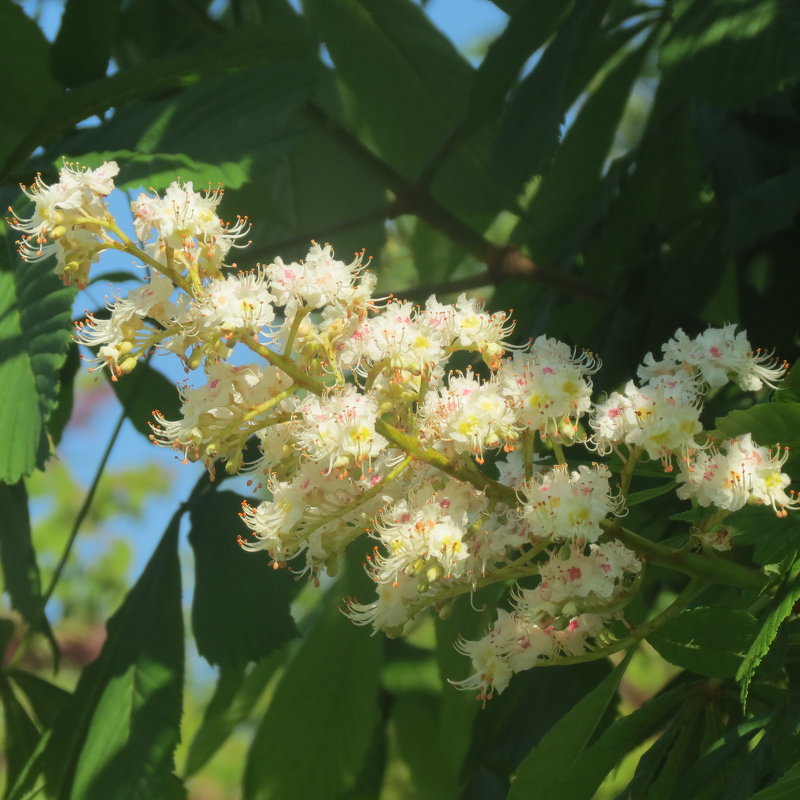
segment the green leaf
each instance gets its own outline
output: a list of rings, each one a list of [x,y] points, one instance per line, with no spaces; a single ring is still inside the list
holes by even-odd
[[[377,724],[363,766],[352,789],[338,799],[341,800],[380,800],[384,795],[382,790],[385,782],[387,763],[387,729],[381,724]]]
[[[119,0],[67,0],[58,33],[50,51],[50,65],[54,73],[67,88],[74,88],[105,75],[114,42],[119,14]],[[97,35],[97,31],[102,31],[102,35]]]
[[[733,608],[699,607],[685,610],[648,637],[648,642],[669,662],[699,674],[717,678],[733,677],[741,665],[743,656],[748,650],[756,631],[756,619],[745,611]]]
[[[23,766],[29,759],[35,749],[40,737],[37,727],[15,695],[13,689],[5,675],[0,674],[0,700],[3,706],[5,734],[4,750],[6,761],[6,786],[10,787],[21,773]]]
[[[247,257],[251,260],[272,260],[278,254],[284,258],[305,257],[311,239],[325,241],[329,239],[335,246],[338,257],[348,261],[352,254],[366,247],[369,255],[379,255],[386,233],[381,209],[386,205],[385,184],[336,136],[315,123],[304,113],[297,117],[305,127],[304,133],[293,140],[291,148],[277,162],[262,170],[257,164],[251,182],[235,194],[236,202],[260,221]],[[320,95],[334,89],[326,83],[320,87]],[[341,191],[345,185],[358,185],[358,191]]]
[[[794,442],[800,442],[800,404],[781,403],[760,404],[747,409],[732,411],[724,417],[720,417],[715,420],[715,426],[723,436],[733,438],[751,432],[754,441],[763,446],[770,446],[779,443],[791,446]]]
[[[250,180],[255,166],[263,169],[286,153],[300,132],[299,126],[290,122],[290,116],[307,100],[321,73],[317,64],[310,60],[279,61],[242,72],[226,73],[210,78],[165,98],[132,104],[122,109],[103,125],[85,130],[59,143],[60,151],[82,153],[80,160],[90,166],[97,166],[105,160],[115,159],[123,163],[122,174],[116,184],[119,188],[137,188],[143,185],[162,188],[176,179],[176,174],[201,186],[221,182],[228,188],[236,188]],[[253,96],[260,98],[254,106]]]
[[[629,714],[616,720],[602,735],[599,739],[581,753],[563,779],[558,789],[558,797],[562,800],[591,800],[606,775],[632,750],[658,731],[673,715],[676,707],[683,702],[687,691],[685,687],[679,687],[662,693],[651,699]]]
[[[793,559],[800,550],[800,520],[794,513],[782,518],[777,516],[770,508],[747,506],[727,517],[724,524],[729,527],[735,538],[736,544],[750,545],[754,547],[753,560],[760,565],[777,564],[788,558]]]
[[[170,778],[173,767],[173,753],[178,741],[181,715],[184,651],[180,569],[177,549],[180,516],[175,515],[150,562],[119,610],[108,623],[108,638],[98,659],[85,673],[75,692],[71,705],[80,703],[83,686],[90,695],[91,717],[78,758],[70,797],[76,800],[96,798],[150,798],[159,796],[161,789]]]
[[[770,177],[737,193],[732,199],[730,205],[730,214],[723,241],[726,248],[733,251],[745,248],[777,232],[791,227],[800,207],[800,170],[796,168],[785,174]]]
[[[364,628],[354,625],[341,611],[342,597],[351,595],[366,581],[361,565],[351,560],[344,577],[324,600],[324,607],[317,623],[288,665],[253,740],[245,768],[243,790],[244,800],[299,798],[306,800],[325,800],[339,796],[355,785],[361,771],[380,716],[378,698],[383,642]],[[298,755],[313,753],[313,769],[298,762]]]
[[[426,651],[417,651],[420,656],[408,670],[416,680],[394,681],[389,686],[395,696],[392,706],[391,726],[404,761],[408,765],[413,783],[420,796],[446,800],[460,795],[462,770],[471,742],[474,721],[480,718],[481,710],[473,695],[451,685],[450,680],[466,676],[470,668],[469,661],[455,650],[454,643],[458,638],[479,638],[491,623],[502,587],[494,586],[477,592],[475,596],[455,598],[444,614],[436,619],[436,660],[438,664],[437,682],[423,683],[427,670]],[[397,661],[389,661],[385,674]],[[390,647],[388,653],[397,652],[398,647]]]
[[[32,542],[26,489],[22,481],[11,486],[0,483],[0,513],[4,522],[0,525],[0,553],[5,589],[9,596],[13,607],[33,630],[46,636],[57,658],[58,648],[44,610],[39,571]]]
[[[797,360],[793,365],[773,394],[772,399],[774,402],[789,403],[800,403],[800,360]]]
[[[0,128],[0,165],[4,162],[9,152],[16,148],[31,126],[32,121],[49,105],[53,96],[59,89],[48,70],[48,56],[49,46],[39,27],[30,19],[19,5],[11,0],[0,0],[0,50],[3,54],[4,67],[9,75],[15,76],[14,80],[8,80],[4,88],[4,99],[14,111],[4,116],[3,124]]]
[[[181,400],[176,385],[146,362],[140,362],[131,374],[123,376],[118,380],[114,380],[109,370],[103,370],[109,379],[116,395],[121,404],[126,416],[138,432],[149,438],[152,432],[150,427],[153,411],[159,411],[167,419],[178,419],[181,415]]]
[[[529,232],[526,237],[534,258],[544,263],[555,263],[566,250],[577,247],[580,235],[599,213],[601,203],[604,199],[603,188],[604,171],[614,139],[635,83],[640,76],[644,61],[651,48],[654,38],[653,33],[638,46],[614,55],[600,82],[589,95],[569,128],[548,172],[538,186],[528,208],[528,216],[531,220]]]
[[[422,286],[446,281],[465,258],[465,252],[452,242],[450,238],[432,228],[419,218],[415,224],[410,244],[412,249],[414,263],[417,268]]]
[[[58,393],[56,403],[47,423],[47,429],[54,446],[58,445],[71,415],[73,407],[75,378],[81,365],[77,344],[73,343],[69,346],[66,359],[59,372],[58,381]]]
[[[534,796],[539,800],[550,798],[562,798],[561,787],[570,771],[574,769],[601,721],[617,694],[618,687],[632,655],[632,649],[620,664],[596,687],[559,720],[541,740],[520,765],[508,795],[508,800],[523,800]]]
[[[441,697],[427,693],[404,692],[393,698],[390,726],[394,733],[401,756],[408,769],[418,796],[448,800],[459,796],[458,770],[453,770],[447,762],[449,741],[442,737],[439,728],[439,716],[441,712]],[[472,727],[466,726],[466,734]],[[473,699],[468,698],[476,705]]]
[[[796,579],[782,590],[776,598],[776,602],[767,615],[736,673],[736,679],[741,683],[741,693],[742,705],[746,704],[750,684],[758,667],[768,652],[784,621],[792,612],[794,605],[800,597],[800,581]]]
[[[676,481],[672,480],[662,483],[661,485],[648,489],[633,492],[626,497],[625,502],[625,507],[631,507],[645,502],[668,493],[675,489],[676,485]]]
[[[410,181],[417,180],[427,165],[441,150],[466,112],[474,72],[445,35],[432,24],[421,9],[409,0],[388,0],[366,3],[356,0],[310,0],[308,6],[336,67],[348,116],[360,139],[380,154],[385,161]],[[432,189],[434,195],[470,223],[482,230],[496,214],[500,196],[488,170],[488,161],[483,145],[473,140],[447,155],[438,168]]]
[[[671,35],[662,47],[660,64],[665,80],[680,86],[691,97],[720,104],[745,105],[782,87],[800,76],[800,65],[797,54],[800,43],[800,8],[791,0],[699,0],[684,4],[685,10],[675,21]]]
[[[46,786],[47,796],[77,800],[146,800],[164,796],[172,781],[173,753],[178,741],[182,702],[184,647],[178,545],[180,514],[175,515],[141,576],[107,625],[108,635],[99,657],[83,671],[77,687],[9,796],[15,800],[22,800]]]
[[[285,650],[281,649],[252,667],[248,673],[244,667],[222,669],[213,695],[206,708],[202,722],[191,743],[187,757],[184,774],[187,778],[199,771],[213,756],[238,726],[252,717],[260,698],[276,671],[280,667],[286,656]]]
[[[273,570],[266,552],[246,552],[238,545],[235,526],[243,498],[231,492],[209,492],[194,500],[190,509],[191,530],[189,536],[195,559],[195,589],[192,607],[192,625],[198,652],[211,663],[226,667],[243,667],[250,661],[260,661],[298,634],[290,613],[290,605],[301,586],[289,570]],[[242,535],[247,532],[243,524],[238,522]]]
[[[6,228],[0,230],[0,406],[3,410],[0,420],[0,482],[14,483],[37,467],[41,468],[49,452],[46,423],[57,401],[59,371],[66,357],[72,334],[71,314],[74,291],[63,286],[53,273],[51,259],[27,264],[15,253]]]
[[[48,103],[24,139],[7,158],[1,172],[5,174],[16,161],[27,156],[37,145],[49,144],[57,135],[69,130],[76,124],[111,107],[120,108],[132,101],[154,96],[184,84],[195,83],[205,76],[218,76],[226,70],[267,64],[287,58],[305,58],[315,55],[314,45],[303,26],[263,26],[229,33],[206,41],[188,52],[154,59],[140,66],[123,70],[113,75],[77,88]]]
[[[576,78],[583,68],[592,40],[597,37],[600,23],[608,5],[604,0],[576,4],[570,14],[544,52],[535,67],[522,81],[512,95],[500,125],[494,148],[494,164],[499,173],[512,186],[519,188],[533,175],[542,173],[558,145],[564,115],[574,99],[574,93],[582,88],[583,81]]]
[[[70,693],[59,687],[31,673],[14,669],[7,673],[9,678],[25,696],[34,714],[40,728],[45,729],[52,726],[64,704],[69,700]]]
[[[504,30],[492,43],[476,72],[464,125],[467,130],[476,129],[499,117],[505,97],[516,81],[527,59],[546,43],[560,22],[571,10],[573,3],[569,0],[521,0]]]
[[[450,681],[466,678],[471,671],[471,664],[454,646],[459,637],[477,639],[483,636],[494,620],[498,601],[504,589],[501,585],[480,589],[469,597],[463,596],[454,600],[446,613],[436,619],[436,653],[442,685],[441,698],[436,725],[434,729],[435,740],[430,749],[438,755],[425,765],[432,787],[453,791],[459,788],[459,779],[468,761],[468,754],[473,741],[473,729],[476,724],[480,725],[482,709],[474,696],[453,686]]]
[[[750,796],[749,800],[794,800],[800,792],[800,764],[795,764],[777,781],[767,788],[761,790]]]
[[[13,621],[4,617],[0,619],[0,659],[4,662],[7,649],[13,638],[15,633],[16,627]]]
[[[674,723],[674,734],[669,738],[666,749],[660,753],[661,758],[655,760],[656,772],[645,773],[642,777],[648,779],[640,781],[635,790],[631,791],[630,796],[637,799],[660,800],[676,797],[682,785],[682,780],[691,764],[695,761],[700,748],[705,724],[704,708],[696,702],[679,711],[679,722]],[[639,777],[638,770],[634,780]]]
[[[732,727],[723,728],[718,736],[691,768],[684,775],[683,788],[689,797],[697,796],[715,798],[720,795],[720,786],[731,788],[735,775],[736,764],[744,768],[749,757],[748,750],[752,754],[750,743],[754,737],[765,730],[773,715],[749,720]],[[745,783],[740,775],[736,783],[736,793],[740,798],[750,793],[742,791]],[[768,734],[764,737],[770,745]],[[750,779],[758,777],[750,773]]]

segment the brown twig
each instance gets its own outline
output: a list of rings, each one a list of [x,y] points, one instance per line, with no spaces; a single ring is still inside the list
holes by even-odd
[[[488,266],[491,282],[496,283],[511,277],[526,277],[564,292],[600,303],[608,302],[608,296],[604,288],[587,282],[573,275],[536,262],[513,245],[495,245],[460,219],[431,195],[430,186],[426,180],[414,181],[408,179],[361,143],[354,135],[318,105],[309,102],[304,109],[307,119],[323,129],[363,163],[395,193],[395,200],[386,212],[386,218],[391,219],[404,214],[414,214],[433,228],[444,234],[468,253]]]

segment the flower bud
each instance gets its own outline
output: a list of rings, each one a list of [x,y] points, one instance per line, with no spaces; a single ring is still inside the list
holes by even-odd
[[[133,371],[136,366],[138,362],[138,357],[127,357],[119,364],[119,368],[121,373],[128,374]]]

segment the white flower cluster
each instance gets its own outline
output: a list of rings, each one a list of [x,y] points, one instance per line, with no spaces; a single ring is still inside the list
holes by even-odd
[[[37,261],[56,254],[56,272],[66,283],[84,287],[88,281],[90,265],[98,260],[104,241],[102,222],[109,215],[105,200],[114,188],[113,178],[120,172],[116,162],[107,162],[95,170],[86,169],[67,163],[60,170],[58,183],[47,185],[38,174],[32,187],[21,186],[23,192],[34,204],[34,211],[29,218],[12,217],[8,223],[23,234],[19,242],[19,249],[23,258],[29,261]]]
[[[147,268],[147,282],[124,297],[113,297],[104,320],[91,316],[77,326],[76,341],[93,349],[96,366],[108,366],[115,380],[156,349],[172,353],[203,378],[181,387],[182,409],[177,421],[154,411],[153,442],[176,450],[184,461],[202,461],[212,472],[219,461],[229,473],[249,472],[268,498],[241,510],[249,538],[239,538],[246,550],[265,551],[274,564],[311,573],[335,572],[346,545],[366,532],[376,542],[366,567],[377,589],[372,602],[350,601],[347,614],[355,621],[396,636],[425,608],[445,606],[453,597],[494,582],[539,579],[535,588],[515,588],[511,611],[501,610],[491,631],[479,641],[460,643],[476,673],[461,684],[485,697],[503,690],[512,674],[552,658],[579,657],[611,640],[609,626],[636,586],[642,561],[614,537],[633,467],[643,454],[680,470],[678,496],[732,512],[746,503],[770,505],[780,516],[800,506],[787,492],[786,454],[772,455],[745,435],[715,448],[702,440],[702,396],[732,379],[748,390],[774,385],[784,371],[770,356],[752,352],[744,334],[727,325],[691,339],[681,331],[665,345],[661,362],[648,355],[635,382],[593,406],[591,377],[600,366],[593,356],[544,335],[520,348],[507,343],[514,326],[505,312],[489,313],[463,293],[450,305],[431,297],[424,306],[373,297],[376,280],[363,266],[363,252],[348,263],[336,259],[330,245],[313,244],[304,260],[288,263],[278,259],[249,271],[234,271],[224,261],[250,226],[244,218],[229,226],[217,214],[222,191],[195,192],[191,183],[172,183],[161,196],[143,193],[132,204],[138,245],[126,238],[104,206],[118,168],[112,163],[93,171],[65,167],[55,187],[38,180],[28,195],[37,205],[32,218],[11,222],[25,233],[20,251],[31,260],[56,252],[61,275],[83,285],[100,250],[114,247],[136,256]],[[624,475],[614,476],[604,464],[565,464],[562,447],[581,443],[600,455],[613,451],[622,459]],[[462,372],[448,372],[448,359],[457,352],[473,354],[473,365]],[[262,454],[245,464],[245,444],[255,436]],[[246,351],[248,363],[236,364],[230,353]]]
[[[702,430],[700,419],[703,396],[711,389],[717,389],[734,379],[744,390],[759,390],[764,384],[774,387],[787,368],[786,364],[778,364],[771,355],[753,351],[743,331],[737,333],[733,324],[718,329],[710,328],[692,340],[681,330],[663,347],[664,358],[659,362],[649,353],[638,371],[642,386],[629,382],[622,393],[613,392],[604,402],[597,405],[590,423],[595,432],[593,439],[599,453],[606,454],[623,444],[642,449],[650,458],[661,459],[666,471],[673,469],[673,456],[677,456],[679,465],[685,465],[697,447],[697,436]]]
[[[618,542],[611,541],[600,545],[570,545],[552,555],[539,569],[540,581],[536,589],[520,589],[514,594],[512,611],[499,610],[497,620],[488,634],[479,640],[458,642],[458,649],[471,658],[475,674],[455,685],[478,692],[478,699],[485,701],[505,689],[514,673],[532,668],[543,661],[565,656],[578,656],[589,652],[608,638],[607,627],[624,598],[630,595],[635,578],[641,572],[641,563],[636,554]]]
[[[735,511],[747,504],[771,506],[778,516],[786,516],[788,511],[800,509],[800,502],[785,491],[791,480],[781,470],[788,457],[788,448],[783,448],[772,454],[767,448],[754,445],[750,433],[722,442],[724,452],[714,448],[695,451],[682,468],[678,478],[677,495],[684,499],[694,499],[702,507],[714,506],[720,509]]]

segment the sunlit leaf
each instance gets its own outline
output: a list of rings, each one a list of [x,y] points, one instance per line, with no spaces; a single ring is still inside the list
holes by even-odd
[[[383,643],[362,627],[354,625],[341,611],[342,597],[349,595],[365,581],[359,565],[350,563],[346,579],[325,598],[325,607],[315,626],[290,662],[254,737],[244,774],[243,797],[247,800],[259,800],[301,797],[307,800],[327,800],[354,786],[361,771],[379,719],[378,694]],[[314,753],[314,769],[304,768],[296,759],[303,753]],[[274,765],[287,765],[277,770]]]
[[[632,655],[631,650],[620,664],[596,687],[559,720],[522,762],[511,785],[509,800],[517,800],[534,795],[538,798],[561,798],[561,784],[569,773],[577,764],[607,709],[617,695],[618,687]]]
[[[72,332],[72,306],[74,291],[63,286],[54,273],[52,259],[26,264],[14,251],[7,228],[0,225],[0,406],[3,410],[0,420],[0,481],[14,483],[37,467],[42,467],[49,452],[46,423],[57,401],[59,371],[66,358]]]
[[[797,52],[800,41],[800,9],[790,0],[705,0],[683,4],[684,11],[676,20],[671,34],[661,50],[660,64],[669,80],[679,84],[689,96],[709,101],[744,105],[798,78],[800,74]]]

